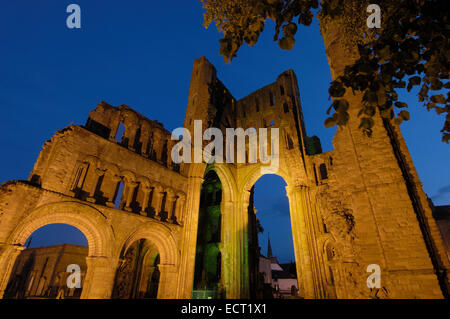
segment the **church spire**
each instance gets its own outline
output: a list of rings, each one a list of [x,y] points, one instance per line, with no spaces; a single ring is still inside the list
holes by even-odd
[[[272,256],[272,250],[270,242],[270,234],[268,234],[268,248],[267,250],[268,258],[271,258]]]

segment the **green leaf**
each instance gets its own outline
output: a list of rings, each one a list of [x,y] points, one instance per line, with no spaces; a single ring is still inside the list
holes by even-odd
[[[431,83],[430,89],[433,90],[438,90],[442,89],[443,85],[443,83],[438,79],[433,79],[432,78]]]
[[[410,119],[410,115],[408,111],[404,110],[402,110],[398,115],[401,119],[402,117],[402,120],[408,121]]]
[[[391,120],[394,116],[394,113],[392,109],[384,109],[386,110],[382,110],[380,113],[383,118]]]
[[[428,88],[427,84],[424,83],[421,88],[421,89],[418,94],[419,98],[419,101],[422,102],[423,102],[428,95],[429,88]]]
[[[403,102],[395,102],[395,103],[394,105],[398,108],[404,108],[408,107],[407,103]]]
[[[335,125],[337,124],[337,120],[336,117],[332,116],[334,117],[327,118],[324,123],[324,124],[326,128],[330,128]]]
[[[442,139],[442,141],[448,144],[449,144],[450,138],[450,134],[448,133],[444,133]]]
[[[403,119],[399,117],[398,117],[394,119],[394,123],[398,125],[400,125],[403,121]]]
[[[278,42],[281,49],[286,50],[291,50],[293,47],[295,43],[295,39],[292,37],[288,38],[284,37],[280,39],[279,38]]]
[[[308,26],[312,23],[313,17],[313,13],[310,11],[303,13],[300,14],[298,21],[299,24],[304,24],[302,25]]]
[[[415,76],[411,78],[410,77],[409,82],[407,88],[408,93],[412,88],[412,87],[421,83],[421,78],[419,76]]]
[[[442,94],[438,95],[431,96],[430,100],[435,103],[444,104],[446,103],[446,99],[444,95]]]
[[[337,112],[343,112],[347,111],[349,107],[349,103],[344,99],[337,99],[339,100],[335,100],[332,105]]]
[[[345,94],[345,90],[346,91],[341,82],[335,81],[333,81],[330,86],[329,91],[330,96],[333,97],[341,97]]]
[[[297,30],[297,25],[294,23],[291,22],[284,26],[283,27],[283,34],[287,37],[292,37],[296,34]]]
[[[343,125],[347,124],[349,118],[349,114],[345,111],[341,111],[337,113],[338,120],[337,121],[338,125]]]

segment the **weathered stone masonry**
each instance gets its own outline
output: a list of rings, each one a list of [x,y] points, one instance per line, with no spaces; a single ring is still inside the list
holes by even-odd
[[[0,186],[0,297],[4,293],[15,261],[26,240],[36,229],[51,223],[65,223],[77,227],[87,238],[89,246],[82,298],[109,298],[113,296],[115,282],[133,244],[142,239],[160,255],[158,298],[192,298],[193,281],[201,187],[204,176],[211,170],[215,171],[222,185],[220,251],[222,258],[221,285],[227,298],[246,298],[250,296],[249,229],[248,207],[251,203],[250,195],[253,185],[262,176],[260,164],[173,164],[170,155],[174,142],[160,123],[149,120],[125,105],[114,107],[102,102],[90,114],[85,126],[72,125],[59,131],[45,144],[27,181],[9,181]],[[203,120],[203,129],[216,126],[225,132],[226,127],[257,128],[277,126],[280,130],[280,168],[277,174],[285,180],[289,203],[300,296],[310,298],[441,298],[447,289],[449,263],[444,247],[410,156],[398,128],[377,118],[372,138],[365,136],[359,131],[356,114],[346,128],[340,128],[333,140],[334,150],[322,154],[319,139],[308,137],[306,133],[296,76],[292,70],[282,73],[275,82],[239,100],[235,99],[217,77],[215,68],[203,57],[194,62],[184,126],[193,132],[193,120]],[[382,289],[369,289],[366,284],[368,264],[378,264],[381,268]],[[338,73],[340,57],[334,57],[334,39],[324,37],[334,78]],[[360,96],[347,96],[353,106],[360,101]]]

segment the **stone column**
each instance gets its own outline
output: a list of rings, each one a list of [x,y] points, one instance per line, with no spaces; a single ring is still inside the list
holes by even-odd
[[[132,151],[134,152],[135,151],[134,147],[134,143],[136,135],[138,128],[137,124],[132,123],[128,122],[126,126],[124,121],[125,128],[124,137],[128,139],[128,143],[127,148]]]
[[[25,246],[14,245],[6,244],[1,244],[0,247],[0,299],[4,298],[4,294],[11,276],[16,260],[19,255],[25,248]]]
[[[141,150],[141,154],[146,157],[148,156],[147,149],[149,142],[149,131],[145,130],[142,130],[141,132],[141,136],[140,141],[142,144]]]
[[[161,158],[163,145],[163,136],[162,132],[160,128],[154,128],[153,135],[153,149],[156,153],[156,161],[161,162]]]
[[[235,267],[236,271],[240,276],[235,277],[236,281],[233,283],[236,295],[229,297],[232,298],[245,299],[249,298],[249,275],[248,252],[248,218],[249,192],[240,203],[237,203],[238,207],[238,212],[241,212],[235,218],[235,223],[233,229],[235,236],[234,240],[236,244],[235,248]]]
[[[86,200],[89,202],[94,203],[96,202],[95,193],[99,178],[104,175],[105,171],[99,168],[95,168],[88,176],[89,176],[88,183],[87,188],[88,186],[88,191],[89,195]]]
[[[151,193],[151,187],[147,186],[143,186],[142,188],[143,194],[144,192],[144,197],[142,205],[142,208],[140,212],[140,215],[147,216],[147,212],[146,211],[148,206],[150,191]]]
[[[169,222],[171,221],[174,222],[174,212],[173,207],[176,200],[176,196],[173,190],[168,188],[167,193],[165,205],[165,210],[167,211],[168,215],[167,217]]]
[[[183,240],[181,248],[181,261],[178,279],[177,298],[181,298],[188,299],[192,298],[192,292],[194,272],[197,236],[198,220],[200,201],[201,185],[203,181],[203,178],[198,176],[193,176],[188,178],[188,185],[187,189],[185,213],[183,218],[184,224],[182,236]],[[199,164],[203,166],[203,169],[198,169],[198,171],[204,172],[204,164]]]
[[[183,224],[183,220],[184,214],[183,215],[184,209],[184,207],[186,198],[184,193],[178,193],[177,195],[178,197],[176,201],[175,218],[178,224],[182,225]]]
[[[155,187],[154,185],[152,200],[151,206],[154,208],[155,214],[155,218],[158,216],[161,210],[162,200],[162,193],[163,189],[161,185],[156,185]]]
[[[160,277],[158,289],[158,294],[157,299],[173,299],[177,298],[176,293],[178,270],[176,266],[174,265],[162,264],[158,264],[158,268],[160,272]]]
[[[87,271],[82,290],[81,299],[107,299],[111,298],[118,261],[118,258],[86,256]]]
[[[235,208],[235,203],[230,201],[222,201],[221,205],[222,223],[221,242],[222,264],[222,283],[225,290],[226,298],[239,298],[237,285],[239,274],[236,261],[236,244],[234,226],[236,219],[236,214],[234,214]]]
[[[224,283],[226,294],[226,298],[231,299],[246,299],[250,297],[249,286],[248,242],[248,215],[249,197],[250,193],[247,191],[243,191],[247,193],[242,194],[242,200],[235,202],[222,202],[221,206],[223,231],[222,238],[222,256],[225,267],[225,274]]]
[[[130,206],[134,193],[135,189],[138,185],[138,183],[131,181],[127,183],[126,186],[128,190],[127,191],[126,203],[124,208],[125,210],[130,212],[132,210]]]
[[[110,186],[110,191],[106,204],[106,206],[113,208],[114,208],[115,205],[114,200],[114,196],[116,191],[118,187],[118,183],[121,181],[121,177],[115,174],[111,176],[111,180],[109,182],[108,180],[106,181],[105,182],[110,185],[112,184],[114,186]]]
[[[290,213],[295,257],[297,272],[299,279],[299,290],[304,292],[304,298],[311,299],[316,298],[314,283],[314,276],[311,262],[310,245],[307,234],[310,231],[307,226],[305,219],[306,209],[305,200],[301,193],[305,191],[305,187],[301,186],[294,187],[290,186],[286,186],[287,195],[289,200]]]

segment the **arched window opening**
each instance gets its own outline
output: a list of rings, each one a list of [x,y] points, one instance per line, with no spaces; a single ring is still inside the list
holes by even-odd
[[[285,92],[284,89],[284,88],[281,84],[280,87],[280,94],[283,96]]]
[[[141,206],[138,200],[138,196],[141,192],[140,191],[141,187],[141,183],[139,182],[137,182],[137,186],[132,190],[133,192],[131,199],[130,205],[131,211],[135,213],[139,213],[141,209]],[[140,198],[141,202],[143,199],[144,198]]]
[[[167,221],[168,215],[168,208],[166,202],[167,204],[167,192],[164,192],[162,198],[161,207],[161,211],[160,211],[158,216],[160,217],[161,221]]]
[[[48,224],[38,229],[32,233],[25,243],[26,249],[20,253],[13,267],[4,296],[5,299],[53,299],[57,298],[74,299],[79,299],[81,295],[84,278],[87,270],[86,259],[88,255],[88,243],[86,238],[83,233],[76,228],[66,224]],[[66,270],[69,264],[75,264],[79,265],[81,271],[79,275],[81,287],[69,289],[66,284],[66,280],[62,281],[59,278],[62,274],[66,279],[69,274]]]
[[[321,180],[329,179],[328,178],[327,169],[325,164],[321,163],[323,164],[320,164],[319,168]]]
[[[248,212],[249,227],[248,232],[249,270],[250,298],[299,298],[297,275],[290,217],[289,201],[286,195],[286,183],[279,175],[263,175],[255,184],[250,192]],[[301,298],[304,293],[300,292]]]
[[[255,100],[256,112],[259,112],[260,111],[259,100],[257,97]]]
[[[139,154],[141,154],[142,144],[141,140],[140,142],[141,136],[141,127],[139,127],[136,132],[134,141],[133,146],[134,150]]]
[[[289,108],[287,103],[284,103],[283,105],[284,113],[288,113],[289,112]]]
[[[100,175],[102,176],[99,176],[94,193],[94,197],[96,201],[97,204],[106,205],[106,203],[108,199],[109,198],[105,197],[103,191],[101,190],[104,178],[104,175]]]
[[[269,97],[270,106],[272,106],[276,103],[275,102],[274,96],[272,92],[270,92]]]
[[[74,174],[72,180],[71,190],[74,194],[75,198],[82,199],[87,195],[82,193],[84,192],[82,191],[84,184],[89,164],[84,162],[78,161],[76,165],[75,166]]]
[[[125,127],[123,123],[121,122],[120,121],[118,128],[116,132],[115,141],[120,144],[123,144],[125,131]]]
[[[124,203],[122,199],[124,196],[123,197],[124,187],[125,189],[124,184],[122,181],[120,181],[117,186],[114,198],[114,208],[117,209],[123,209]]]

